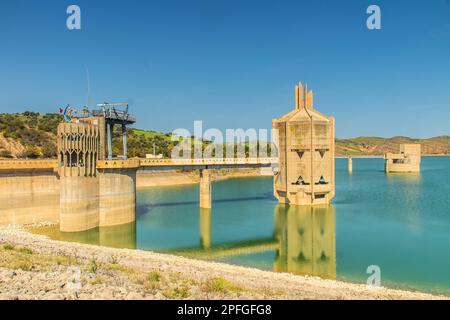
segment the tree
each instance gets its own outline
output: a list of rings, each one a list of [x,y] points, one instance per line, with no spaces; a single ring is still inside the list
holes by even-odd
[[[42,154],[44,158],[54,158],[57,156],[56,147],[56,146],[52,144],[47,142],[47,144],[46,142],[42,148]]]
[[[34,146],[30,146],[26,148],[25,153],[25,157],[28,158],[35,159],[40,157],[41,155],[41,154],[38,148]]]
[[[0,153],[0,157],[5,158],[12,158],[11,152],[8,150],[1,150]]]

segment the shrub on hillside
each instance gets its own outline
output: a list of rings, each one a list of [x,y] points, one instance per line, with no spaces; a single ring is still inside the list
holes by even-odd
[[[39,148],[38,148],[34,146],[30,146],[28,147],[27,147],[24,153],[24,155],[26,158],[35,159],[40,157],[41,155]]]
[[[0,157],[5,158],[12,158],[11,152],[8,150],[0,150]]]

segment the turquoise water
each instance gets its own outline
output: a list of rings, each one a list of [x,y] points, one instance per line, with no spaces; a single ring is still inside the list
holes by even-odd
[[[368,265],[378,265],[381,270],[382,285],[438,292],[450,294],[450,157],[423,157],[421,174],[394,174],[386,175],[383,171],[383,159],[353,159],[353,175],[347,173],[345,159],[336,159],[336,196],[331,207],[320,208],[286,207],[278,204],[272,195],[272,177],[241,178],[222,181],[213,183],[213,210],[202,210],[198,208],[198,185],[174,187],[144,188],[138,190],[137,199],[136,248],[166,252],[270,270],[307,274],[358,282],[366,282]]]

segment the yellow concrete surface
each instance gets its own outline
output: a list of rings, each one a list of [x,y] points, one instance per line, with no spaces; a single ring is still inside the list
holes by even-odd
[[[400,144],[400,154],[388,153],[385,154],[385,169],[386,173],[406,173],[410,172],[415,173],[420,172],[421,154],[421,144]]]
[[[21,170],[6,171],[0,170],[0,225],[5,224],[10,224],[17,225],[35,223],[45,221],[57,221],[59,218],[59,182],[52,169],[48,170],[33,170],[29,171]]]
[[[274,178],[274,194],[280,203],[299,205],[329,204],[335,193],[334,164],[334,152],[335,148],[334,133],[334,118],[325,116],[320,113],[313,108],[313,97],[312,92],[308,92],[307,87],[299,83],[295,88],[295,97],[296,105],[294,110],[283,116],[272,121],[278,149],[278,161],[279,169]]]
[[[135,221],[136,199],[136,170],[132,169],[104,169],[99,171],[99,225],[100,227],[126,224]]]
[[[207,169],[201,169],[200,172],[200,208],[207,208],[205,209],[211,208],[211,178],[210,171]]]

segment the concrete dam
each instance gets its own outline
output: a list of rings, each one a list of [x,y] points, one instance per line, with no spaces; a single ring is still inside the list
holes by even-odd
[[[47,221],[53,222],[58,221],[62,232],[78,232],[100,227],[121,225],[136,221],[136,174],[138,170],[197,170],[199,174],[199,208],[211,208],[211,170],[225,168],[244,168],[279,167],[274,174],[274,194],[280,203],[289,205],[328,205],[334,196],[334,119],[323,115],[313,109],[312,92],[300,84],[295,87],[295,109],[286,115],[273,121],[273,126],[279,134],[275,142],[279,155],[275,158],[266,157],[250,158],[155,159],[127,158],[127,125],[135,123],[135,118],[128,113],[128,105],[125,111],[116,108],[117,104],[99,104],[101,110],[86,111],[82,116],[65,116],[65,122],[58,125],[57,136],[57,150],[58,158],[54,160],[8,160],[0,161],[0,224],[29,224]],[[115,125],[122,126],[123,154],[113,158],[112,149],[112,132]]]

